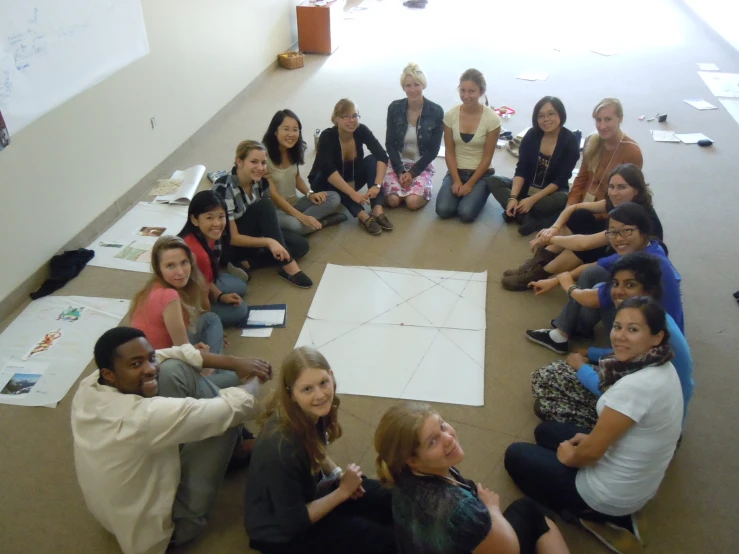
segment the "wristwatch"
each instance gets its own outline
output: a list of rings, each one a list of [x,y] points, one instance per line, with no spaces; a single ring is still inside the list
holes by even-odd
[[[375,184],[374,187],[380,188],[383,186],[380,184]]]

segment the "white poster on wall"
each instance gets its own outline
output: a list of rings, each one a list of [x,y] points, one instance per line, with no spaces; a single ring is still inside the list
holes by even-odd
[[[148,53],[149,48],[140,0],[3,0],[0,18],[0,107],[11,135],[67,100],[100,82],[112,74]]]
[[[41,406],[54,407],[67,393],[92,359],[95,342],[105,331],[118,325],[129,309],[130,300],[68,296],[48,296],[32,302],[10,325],[0,336],[0,403],[24,406]]]

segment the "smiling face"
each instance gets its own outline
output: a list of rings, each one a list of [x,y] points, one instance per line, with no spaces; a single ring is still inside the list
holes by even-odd
[[[542,106],[537,115],[537,122],[542,131],[547,132],[552,132],[556,130],[560,127],[561,123],[560,117],[558,113],[550,102],[548,102]]]
[[[191,272],[191,267],[190,260],[185,250],[181,248],[171,248],[161,252],[159,260],[159,270],[164,281],[174,288],[179,289],[185,287],[189,280]]]
[[[266,152],[260,149],[253,149],[242,159],[237,159],[237,176],[241,183],[254,182],[260,181],[267,169],[267,165]]]
[[[608,196],[614,207],[626,202],[631,202],[637,195],[637,190],[630,186],[626,180],[620,175],[616,174],[611,177],[608,187]]]
[[[626,225],[613,219],[609,219],[609,227],[606,235],[614,251],[621,256],[643,249],[649,242],[649,238],[643,235],[635,225]]]
[[[450,468],[460,463],[464,458],[464,453],[456,437],[456,432],[452,426],[444,421],[437,413],[426,418],[418,436],[420,444],[415,455],[408,461],[408,465],[411,469],[423,473],[447,476]]]
[[[616,307],[619,307],[623,301],[631,297],[648,295],[642,283],[637,280],[633,270],[620,270],[614,276],[612,282],[611,293],[611,297]]]
[[[620,126],[622,119],[617,116],[616,111],[616,107],[613,105],[606,105],[597,112],[594,119],[595,119],[596,129],[601,139],[606,140],[612,139],[619,136],[620,130]]]
[[[300,125],[294,118],[287,116],[285,117],[275,133],[280,147],[288,150],[294,146],[300,139]]]
[[[422,97],[424,88],[423,84],[413,78],[413,77],[409,75],[405,77],[403,84],[403,89],[407,96],[409,100],[416,100]]]
[[[191,214],[190,220],[194,226],[198,227],[201,232],[207,239],[215,241],[219,240],[223,234],[227,223],[226,213],[222,207],[217,207],[210,211],[202,213],[196,217]]]
[[[356,130],[359,125],[360,115],[356,106],[354,106],[352,110],[345,113],[337,117],[336,123],[339,129],[347,133],[352,133]]]
[[[145,338],[141,337],[127,342],[119,346],[116,350],[113,370],[106,368],[101,368],[101,375],[107,384],[114,387],[124,394],[134,394],[148,398],[155,397],[158,393],[159,365],[153,348]]]
[[[661,331],[653,336],[642,311],[636,308],[625,308],[617,313],[610,336],[612,345],[616,359],[623,362],[631,360],[645,353],[662,342],[665,334]]]
[[[335,394],[335,386],[332,372],[322,369],[307,368],[301,372],[291,390],[291,397],[298,405],[305,414],[315,421],[329,414]]]
[[[475,82],[468,80],[461,82],[459,86],[459,96],[464,105],[469,106],[478,104],[483,93],[479,86]]]

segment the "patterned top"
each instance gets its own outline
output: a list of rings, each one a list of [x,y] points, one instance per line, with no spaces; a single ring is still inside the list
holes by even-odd
[[[457,470],[452,468],[452,476],[459,484],[458,486],[440,477],[406,473],[399,481],[393,492],[392,504],[398,552],[402,554],[469,554],[474,551],[490,532],[492,525],[491,517],[487,507],[477,496],[477,490],[473,482],[463,478]]]
[[[245,213],[247,208],[257,201],[266,198],[270,198],[269,189],[269,181],[264,178],[258,183],[254,183],[252,187],[252,196],[247,195],[240,183],[236,175],[236,169],[235,165],[230,174],[219,178],[213,185],[212,190],[225,200],[230,218],[237,220]]]

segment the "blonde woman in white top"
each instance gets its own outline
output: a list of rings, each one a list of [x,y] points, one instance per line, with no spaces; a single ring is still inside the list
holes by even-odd
[[[494,170],[490,167],[500,132],[501,121],[498,115],[487,105],[486,82],[481,72],[475,69],[467,69],[460,78],[459,91],[462,104],[451,109],[444,115],[444,140],[448,172],[443,181],[436,200],[436,212],[443,220],[456,216],[463,222],[473,222],[484,207],[489,193],[487,183],[488,178],[493,176]],[[484,106],[479,100],[485,95]]]
[[[337,192],[330,191],[322,192],[313,192],[299,173],[299,166],[303,164],[306,145],[302,135],[302,124],[296,114],[290,110],[284,109],[277,112],[273,117],[262,141],[268,152],[267,162],[270,180],[274,185],[271,191],[271,198],[276,207],[280,228],[303,235],[309,234],[328,226],[337,224],[347,220],[346,215],[334,212],[339,208],[340,198]],[[304,195],[298,199],[297,191]]]

